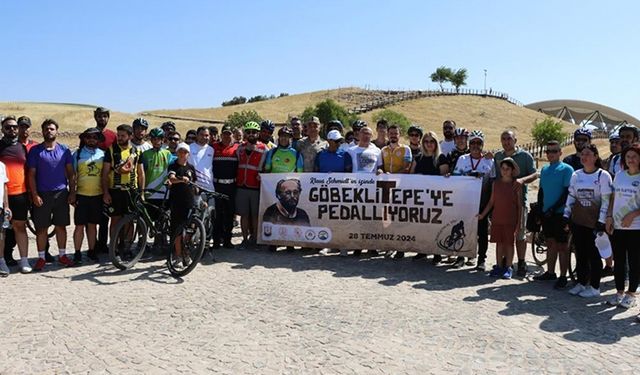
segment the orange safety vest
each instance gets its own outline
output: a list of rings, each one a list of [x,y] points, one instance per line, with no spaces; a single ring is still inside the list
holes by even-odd
[[[254,189],[260,189],[260,183],[257,177],[262,168],[266,153],[268,150],[265,144],[261,142],[257,142],[253,150],[250,155],[247,155],[246,150],[246,142],[239,146],[237,151],[238,155],[238,168],[236,181],[238,187],[242,187]]]

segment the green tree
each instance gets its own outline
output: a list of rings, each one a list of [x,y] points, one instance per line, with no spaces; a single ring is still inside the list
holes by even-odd
[[[242,129],[246,123],[250,121],[254,121],[259,123],[263,120],[259,114],[254,110],[247,110],[240,112],[235,112],[229,115],[225,123],[225,124],[230,125],[234,128],[238,128]]]
[[[386,119],[390,125],[394,124],[399,126],[403,131],[405,135],[408,129],[411,124],[410,120],[403,114],[389,109],[385,109],[379,112],[378,112],[373,115],[373,120],[375,124],[381,119]],[[373,123],[372,126],[376,126]]]
[[[454,86],[456,90],[456,92],[459,92],[459,88],[466,85],[466,80],[468,77],[467,70],[464,68],[460,68],[462,69],[459,69],[454,73],[450,76],[449,80],[452,86]]]
[[[332,99],[328,99],[318,103],[314,106],[305,108],[301,116],[304,122],[308,120],[313,116],[317,116],[322,124],[325,125],[332,120],[340,120],[346,128],[358,117],[353,114],[350,114],[347,110]]]
[[[453,75],[453,71],[449,68],[444,66],[440,66],[442,67],[437,68],[435,72],[430,75],[430,78],[432,82],[440,84],[439,85],[442,92],[444,89],[443,84],[446,82],[450,81],[450,80]]]
[[[563,131],[563,125],[560,121],[555,119],[551,117],[547,117],[541,121],[535,120],[531,132],[532,137],[538,144],[545,145],[552,140],[556,140],[560,142],[567,136],[567,133]]]

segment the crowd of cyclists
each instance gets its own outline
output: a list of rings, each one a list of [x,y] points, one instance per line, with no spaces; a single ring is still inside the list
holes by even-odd
[[[13,266],[23,273],[42,270],[55,259],[49,252],[49,232],[53,226],[58,250],[58,263],[69,267],[83,262],[83,241],[87,240],[86,260],[97,261],[107,250],[110,230],[132,209],[128,195],[131,189],[150,190],[145,199],[162,203],[169,188],[172,235],[175,241],[194,201],[194,186],[224,194],[230,198],[214,200],[216,211],[212,248],[256,248],[261,173],[337,172],[407,174],[442,176],[475,176],[483,181],[478,215],[478,248],[476,260],[430,254],[429,248],[414,256],[415,261],[429,257],[434,265],[447,262],[454,268],[470,267],[486,272],[488,242],[496,243],[496,260],[488,275],[507,279],[527,276],[525,232],[529,216],[541,225],[548,251],[547,271],[532,278],[537,281],[554,281],[554,288],[567,289],[571,238],[575,246],[577,283],[567,292],[585,298],[600,297],[601,276],[613,274],[616,292],[606,303],[628,309],[636,305],[636,293],[640,276],[640,251],[632,245],[640,242],[640,148],[636,126],[622,125],[609,136],[611,155],[603,161],[588,129],[578,128],[574,134],[575,152],[563,158],[560,142],[551,140],[544,149],[549,163],[538,171],[533,156],[517,146],[517,133],[507,129],[500,135],[501,151],[486,151],[483,131],[463,129],[452,120],[443,121],[441,136],[412,124],[407,130],[408,144],[402,142],[402,128],[383,119],[373,127],[358,119],[347,128],[337,119],[323,125],[316,116],[303,121],[295,116],[277,131],[273,121],[247,122],[242,128],[203,126],[181,135],[170,120],[151,130],[148,121],[142,118],[109,129],[110,110],[100,107],[94,110],[96,126],[83,131],[76,151],[56,141],[60,125],[52,118],[41,123],[43,143],[37,143],[30,139],[31,120],[27,117],[4,116],[0,144],[0,174],[4,218],[0,275],[7,276]],[[29,262],[27,226],[31,220],[35,229],[38,256],[34,265]],[[73,251],[67,249],[67,228],[71,223],[70,206],[74,207]],[[539,178],[537,202],[529,206],[527,187]],[[235,247],[231,238],[238,214],[243,242]],[[275,205],[284,218],[294,220],[296,213],[279,204]],[[362,254],[355,242],[352,249],[335,249],[342,256]],[[401,250],[384,254],[397,260],[406,256]],[[379,251],[368,249],[368,255],[379,256]],[[609,244],[613,254],[603,256]],[[12,257],[16,246],[20,259]],[[323,255],[335,250],[321,249]]]

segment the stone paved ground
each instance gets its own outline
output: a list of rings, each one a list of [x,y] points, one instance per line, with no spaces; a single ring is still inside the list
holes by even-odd
[[[453,271],[444,266],[434,267],[425,261],[323,256],[307,251],[273,253],[255,250],[220,250],[215,263],[205,262],[183,280],[172,279],[161,261],[141,263],[131,270],[121,273],[105,262],[67,269],[49,266],[46,272],[28,275],[13,274],[0,282],[0,374],[105,373],[226,373],[231,374],[264,373],[364,373],[416,374],[439,373],[486,374],[523,373],[640,373],[640,325],[634,322],[638,312],[606,307],[600,300],[588,301],[552,289],[552,285],[524,280],[495,280],[467,269]],[[608,296],[613,292],[612,278],[607,278],[603,288]]]

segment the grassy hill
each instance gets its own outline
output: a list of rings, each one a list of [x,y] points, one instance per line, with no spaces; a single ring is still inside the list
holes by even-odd
[[[499,135],[504,128],[517,129],[519,143],[523,144],[531,140],[530,130],[535,120],[544,118],[543,114],[523,107],[519,107],[500,99],[471,96],[442,96],[409,100],[387,107],[404,114],[413,122],[420,125],[425,129],[432,130],[441,136],[441,124],[446,119],[454,119],[458,125],[471,129],[482,129],[487,138],[487,147],[492,148],[500,148]],[[251,109],[255,110],[264,118],[268,118],[276,122],[285,122],[292,115],[300,115],[306,107],[327,99],[333,99],[345,107],[350,108],[371,99],[375,92],[354,88],[343,88],[292,95],[265,101],[225,107],[182,109],[167,109],[143,111],[153,127],[167,120],[152,115],[164,115],[224,121],[233,112]],[[93,106],[47,103],[11,103],[0,103],[0,113],[19,116],[25,114],[32,118],[36,128],[47,117],[55,118],[61,125],[61,131],[76,133],[94,125],[93,118]],[[109,126],[114,127],[121,123],[129,123],[141,114],[113,112]],[[191,121],[175,120],[179,131],[183,133],[188,129],[197,127],[204,124]],[[380,109],[362,114],[361,118],[371,123],[373,117]],[[567,130],[571,130],[574,126],[565,122]]]

